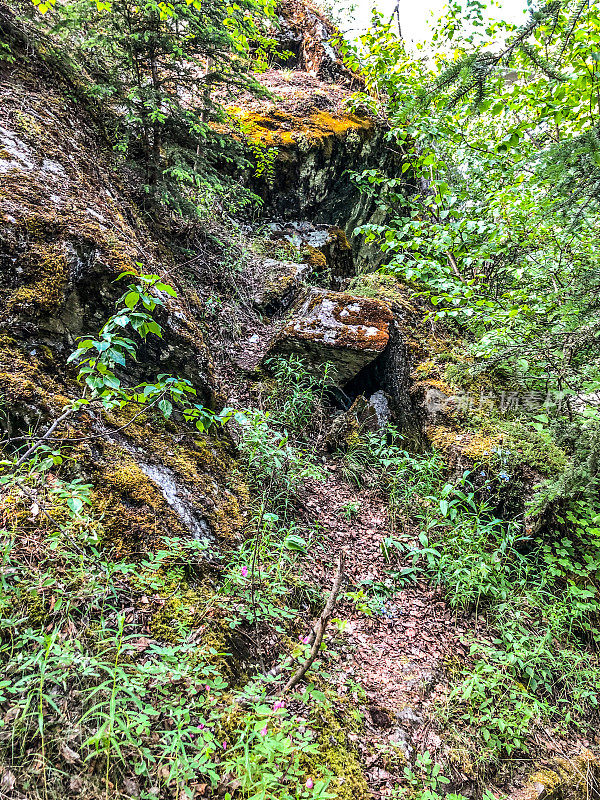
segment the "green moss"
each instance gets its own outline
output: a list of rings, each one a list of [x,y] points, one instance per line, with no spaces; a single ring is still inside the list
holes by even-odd
[[[6,306],[9,313],[27,312],[37,314],[50,311],[58,306],[63,296],[69,278],[66,256],[60,243],[54,242],[50,244],[38,243],[28,251],[27,255],[22,261],[26,282],[11,293],[7,300]]]
[[[553,441],[548,433],[544,431],[537,431],[519,421],[500,421],[495,424],[503,436],[507,446],[511,451],[516,461],[531,467],[543,475],[549,476],[560,474],[565,468],[568,462],[567,457],[563,450]]]
[[[347,452],[361,445],[361,426],[357,416],[349,411],[339,416],[334,420],[326,437],[326,443],[331,451]]]
[[[596,787],[600,778],[600,763],[592,751],[584,748],[572,760],[561,757],[554,758],[551,762],[537,768],[531,776],[528,782],[536,796],[540,796],[540,786],[543,796],[549,800],[558,800],[563,797],[572,800],[588,800],[595,795],[594,787]]]
[[[348,734],[360,729],[360,724],[349,708],[340,707],[336,709],[328,704],[324,704],[319,709],[316,725],[318,736],[318,756],[301,757],[301,764],[306,770],[307,777],[315,777],[331,772],[334,776],[329,788],[337,800],[367,800],[372,797],[359,760],[349,743]]]
[[[94,505],[103,516],[103,541],[114,549],[117,557],[124,557],[147,552],[158,547],[164,537],[187,536],[188,532],[181,523],[179,518],[171,508],[154,482],[143,473],[131,456],[118,447],[111,445],[105,448],[105,461],[94,476],[95,488],[92,495]]]
[[[62,392],[63,388],[48,376],[41,367],[40,358],[28,352],[12,337],[0,334],[0,400],[6,403],[8,411],[20,413],[24,408],[36,407],[40,410],[46,411],[50,410],[59,411],[69,402],[69,398]],[[42,360],[48,358],[42,352]]]
[[[182,438],[180,428],[171,434],[149,414],[143,414],[124,430],[123,434],[134,443],[155,456],[159,462],[173,470],[179,479],[184,482],[197,501],[197,506],[206,517],[216,535],[228,539],[238,539],[245,524],[245,510],[249,504],[249,490],[243,478],[230,441],[205,434],[189,434]],[[131,421],[137,410],[132,408],[111,414],[109,420],[119,427]]]
[[[528,426],[525,420],[501,420],[497,418],[483,418],[478,415],[466,420],[468,427],[456,429],[444,425],[432,426],[428,429],[428,435],[433,445],[448,456],[462,454],[471,461],[492,466],[506,459],[511,466],[528,467],[547,477],[559,474],[564,470],[568,462],[567,456],[545,431],[539,432]]]
[[[30,114],[17,111],[15,117],[19,127],[23,132],[29,134],[34,137],[41,137],[43,134],[43,129],[32,115]]]
[[[106,488],[115,490],[120,496],[139,504],[146,505],[157,511],[165,502],[157,486],[145,474],[132,459],[127,459],[119,464],[111,466],[102,473],[102,483]]]
[[[414,292],[405,284],[401,283],[392,275],[375,272],[360,275],[352,279],[348,291],[353,295],[382,300],[416,315],[417,309],[414,303]]]
[[[30,591],[27,596],[26,613],[28,623],[32,628],[37,630],[42,629],[47,624],[49,612],[47,608],[42,595],[38,592],[34,591]]]
[[[197,594],[190,590],[180,595],[168,598],[158,611],[154,612],[148,625],[151,635],[158,640],[178,644],[184,641],[194,626],[198,624],[203,606],[201,599]]]
[[[309,245],[306,249],[307,253],[306,263],[310,265],[314,274],[318,275],[325,271],[327,267],[327,260],[325,254],[316,248]]]

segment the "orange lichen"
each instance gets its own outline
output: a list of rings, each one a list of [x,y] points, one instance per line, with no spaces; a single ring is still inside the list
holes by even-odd
[[[283,338],[302,339],[339,348],[380,352],[384,350],[389,339],[389,327],[394,317],[389,307],[381,301],[373,299],[367,299],[334,292],[317,292],[302,305],[298,315],[287,324],[282,333]]]
[[[296,148],[308,144],[313,147],[327,148],[332,146],[328,141],[333,138],[345,138],[351,131],[363,137],[369,134],[375,126],[372,119],[352,114],[346,114],[335,116],[328,111],[316,110],[305,116],[300,117],[274,109],[266,114],[250,113],[238,108],[230,108],[230,112],[240,119],[242,126],[250,141],[265,147]]]

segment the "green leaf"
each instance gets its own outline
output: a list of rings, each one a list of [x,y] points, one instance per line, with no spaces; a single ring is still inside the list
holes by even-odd
[[[307,544],[305,540],[301,537],[295,534],[290,534],[284,538],[284,545],[288,550],[297,551],[305,553],[307,550]]]
[[[81,510],[83,506],[83,501],[78,497],[71,497],[67,499],[67,504],[69,508],[73,513],[73,514],[78,515]]]
[[[171,416],[173,409],[172,403],[165,398],[164,398],[159,401],[158,405],[161,411],[166,418],[168,418]]]
[[[130,291],[125,295],[124,302],[129,309],[133,309],[137,304],[139,302],[140,296],[139,292],[135,291]]]

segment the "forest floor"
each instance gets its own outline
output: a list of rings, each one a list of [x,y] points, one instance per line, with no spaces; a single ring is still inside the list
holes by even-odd
[[[388,747],[400,747],[408,760],[416,751],[437,750],[441,743],[436,727],[434,705],[443,701],[448,688],[444,676],[444,659],[465,649],[459,639],[466,629],[460,626],[438,592],[422,581],[387,596],[381,607],[366,614],[350,602],[344,602],[339,614],[346,620],[347,659],[339,673],[340,684],[350,675],[364,688],[367,699],[369,746],[363,741],[363,749],[372,753],[364,763],[366,776],[373,791],[383,796],[392,791],[399,778],[382,767],[381,757]],[[391,531],[388,506],[380,496],[368,489],[356,489],[339,475],[339,465],[332,461],[326,464],[327,480],[325,484],[314,483],[307,486],[305,504],[307,521],[318,526],[323,535],[322,543],[311,555],[314,578],[324,589],[331,580],[331,566],[340,550],[344,552],[348,587],[359,591],[361,586],[385,585],[390,570],[382,555],[381,543]],[[351,519],[344,519],[345,510],[351,507],[358,509]]]
[[[416,753],[427,751],[434,753],[443,745],[434,708],[443,703],[449,689],[445,664],[449,659],[467,656],[469,646],[462,642],[468,626],[445,602],[440,590],[425,581],[407,582],[401,589],[389,579],[392,565],[396,570],[410,566],[392,555],[393,565],[383,557],[382,544],[399,525],[416,543],[418,532],[408,519],[391,519],[389,503],[377,481],[365,481],[359,486],[343,473],[343,455],[328,453],[322,442],[331,420],[326,410],[309,438],[326,477],[324,481],[307,480],[295,501],[303,524],[318,531],[318,539],[303,562],[308,573],[301,576],[327,593],[332,585],[334,568],[340,553],[344,554],[345,589],[335,612],[344,622],[341,635],[330,633],[336,644],[332,655],[337,661],[336,677],[340,696],[348,678],[363,688],[364,733],[351,735],[362,760],[365,777],[374,797],[392,796],[402,778],[402,766],[394,770],[384,756],[392,751],[401,752],[406,762],[414,761]],[[229,405],[240,408],[266,407],[260,365],[279,326],[279,319],[264,319],[246,310],[234,340],[224,344],[217,362],[219,382]],[[381,602],[372,603],[373,588],[383,591]],[[231,308],[221,309],[221,318],[231,317]]]
[[[333,659],[335,668],[328,671],[337,694],[347,696],[348,681],[362,688],[354,697],[363,717],[363,731],[350,734],[373,797],[392,797],[405,781],[404,765],[414,763],[416,756],[427,752],[444,766],[454,785],[469,796],[480,794],[482,774],[478,766],[468,723],[450,734],[441,720],[455,682],[453,666],[469,664],[472,641],[491,643],[494,637],[483,614],[462,614],[449,607],[440,588],[425,580],[422,572],[402,578],[414,565],[405,552],[385,552],[384,542],[390,537],[403,540],[406,551],[418,546],[420,531],[409,506],[400,516],[391,507],[379,475],[347,476],[343,453],[330,453],[323,440],[337,410],[325,405],[307,430],[296,432],[325,475],[325,481],[306,480],[294,501],[299,522],[319,533],[302,562],[303,579],[319,587],[325,597],[331,587],[338,555],[344,553],[346,583],[335,612],[340,619],[339,633],[330,625],[328,658]],[[263,359],[279,327],[279,317],[265,318],[247,306],[242,313],[227,304],[220,311],[220,330],[231,329],[231,319],[239,315],[235,334],[222,336],[215,356],[219,383],[230,407],[268,409],[272,393],[277,391],[276,382],[263,368]],[[566,739],[548,728],[537,730],[531,741],[531,759],[510,759],[495,773],[485,776],[485,786],[499,796],[522,797],[523,791],[511,787],[522,785],[537,753],[570,759],[590,744],[586,739]],[[260,284],[260,272],[253,272],[252,282]],[[390,760],[389,753],[402,753],[401,759]]]

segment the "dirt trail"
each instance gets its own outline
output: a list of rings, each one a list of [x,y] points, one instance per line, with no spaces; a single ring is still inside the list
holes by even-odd
[[[414,749],[435,751],[441,744],[432,714],[434,704],[443,699],[448,687],[444,681],[443,661],[450,655],[466,652],[460,638],[465,632],[439,594],[425,583],[417,582],[396,592],[371,616],[357,609],[355,603],[344,601],[339,615],[348,622],[345,632],[347,639],[346,663],[340,670],[340,683],[350,676],[366,690],[369,737],[361,737],[364,752],[367,777],[374,794],[384,796],[392,791],[395,776],[386,770],[378,750],[395,744],[408,757]],[[330,586],[332,566],[340,549],[345,552],[348,589],[353,590],[364,581],[384,582],[388,568],[381,552],[381,542],[390,532],[390,521],[386,502],[374,492],[364,489],[355,489],[339,475],[338,464],[327,462],[327,482],[307,485],[304,500],[307,522],[318,523],[323,534],[322,543],[312,551],[316,580],[324,587]],[[344,510],[350,503],[356,504],[357,514],[351,519],[344,518]]]

